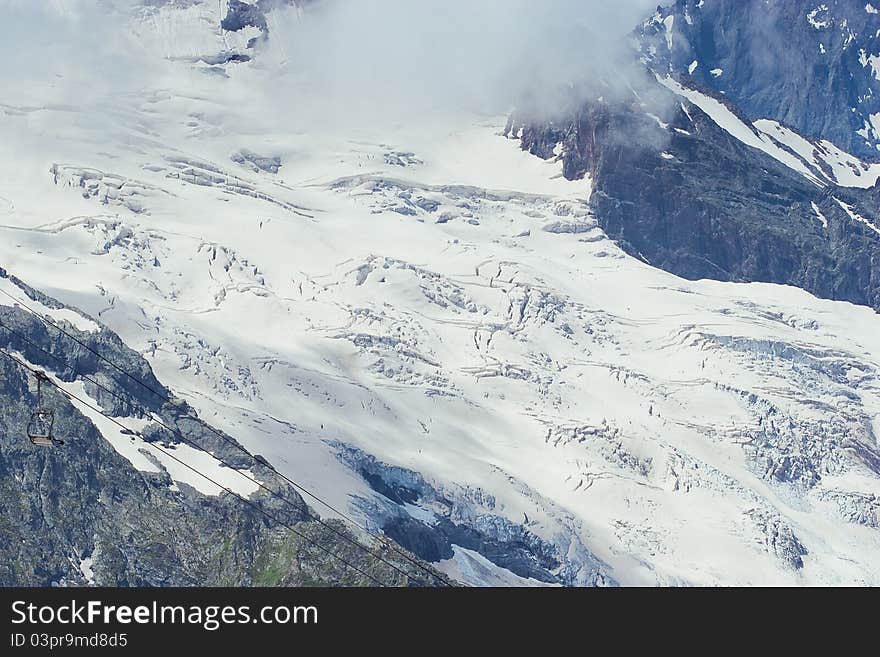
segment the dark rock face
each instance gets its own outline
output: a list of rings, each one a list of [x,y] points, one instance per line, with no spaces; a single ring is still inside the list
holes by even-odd
[[[435,524],[427,524],[405,515],[390,519],[383,527],[383,531],[399,544],[426,561],[433,563],[454,557],[453,544],[482,554],[490,561],[524,578],[529,578],[548,583],[561,583],[561,578],[552,572],[560,569],[561,563],[557,558],[556,549],[533,535],[520,526],[509,525],[510,533],[502,537],[494,537],[479,529],[453,522],[447,518],[439,518]]]
[[[259,29],[263,38],[267,38],[269,33],[268,23],[266,17],[266,13],[279,7],[286,6],[301,8],[311,4],[312,0],[258,0],[254,3],[248,3],[241,0],[229,0],[227,14],[221,21],[221,28],[228,31],[239,31],[248,27],[253,27]],[[249,47],[254,45],[254,40],[249,41]]]
[[[686,102],[677,107],[664,128],[641,104],[592,104],[583,106],[567,124],[509,125],[509,132],[521,130],[523,148],[544,157],[560,142],[564,145],[564,173],[571,179],[590,174],[595,184],[591,205],[601,227],[629,253],[653,265],[689,279],[709,278],[726,281],[757,281],[796,285],[821,297],[880,307],[880,236],[865,224],[852,220],[836,199],[843,201],[877,224],[879,191],[819,187],[758,150],[742,144],[718,126],[698,108]],[[826,230],[813,204],[829,223]]]
[[[817,3],[794,0],[678,0],[666,9],[661,7],[636,30],[638,54],[647,71],[637,97],[629,101],[589,101],[559,112],[568,118],[537,122],[512,117],[507,134],[521,139],[523,149],[548,160],[562,145],[563,174],[571,180],[589,174],[595,186],[591,204],[601,227],[628,253],[685,278],[782,283],[797,286],[821,297],[880,307],[880,235],[867,223],[880,226],[880,191],[816,185],[761,151],[738,141],[695,106],[655,83],[655,74],[671,76],[728,106],[747,125],[759,118],[772,118],[815,140],[825,139],[865,159],[880,160],[880,56],[880,15],[860,0],[833,0]]]
[[[167,471],[141,472],[119,454],[90,421],[53,387],[44,387],[44,402],[55,411],[55,434],[67,443],[59,448],[35,447],[24,432],[37,395],[30,374],[0,354],[0,532],[0,586],[48,586],[52,584],[123,586],[369,585],[373,582],[301,537],[306,536],[388,585],[433,584],[437,582],[405,561],[398,568],[413,575],[411,580],[316,522],[299,494],[258,460],[213,432],[182,402],[167,403],[161,396],[171,396],[154,376],[148,364],[108,329],[86,334],[65,323],[67,331],[157,391],[159,396],[137,385],[80,346],[21,309],[0,305],[0,322],[28,340],[0,327],[0,346],[69,382],[76,377],[27,340],[62,358],[124,399],[85,382],[85,391],[109,414],[125,424],[150,412],[231,467],[247,469],[284,499],[261,490],[250,498],[265,514],[233,495],[205,496],[182,482],[175,487]],[[147,440],[171,449],[182,439],[155,424],[145,432]],[[10,277],[26,295],[52,308],[62,305]],[[395,555],[384,554],[386,561],[400,561]]]
[[[615,585],[614,580],[606,573],[607,567],[593,555],[584,553],[585,563],[578,568],[568,562],[568,556],[559,546],[536,535],[529,528],[491,512],[472,509],[470,501],[455,499],[436,489],[417,472],[384,463],[350,445],[336,443],[341,459],[358,471],[371,488],[387,500],[383,507],[362,499],[364,512],[380,525],[387,536],[423,560],[432,563],[454,558],[456,546],[478,553],[496,565],[522,577],[548,583],[567,585]],[[494,501],[486,494],[485,503],[494,508]]]
[[[222,19],[221,24],[222,29],[229,31],[239,31],[247,27],[254,27],[260,30],[264,33],[268,31],[268,25],[265,17],[265,13],[261,3],[251,4],[243,2],[240,0],[229,0],[227,15]]]
[[[880,13],[872,12],[866,0],[829,0],[810,2],[799,0],[677,0],[669,8],[661,8],[638,29],[643,61],[659,73],[670,73],[725,95],[753,119],[770,118],[789,125],[805,136],[815,139],[825,139],[860,157],[880,162],[880,116],[874,126],[871,116],[880,112],[880,60],[872,61],[870,57],[880,55]]]
[[[415,554],[430,562],[438,562],[442,560],[449,559],[454,556],[454,552],[448,539],[445,534],[426,524],[406,516],[402,516],[391,520],[383,527],[383,531],[391,538]]]

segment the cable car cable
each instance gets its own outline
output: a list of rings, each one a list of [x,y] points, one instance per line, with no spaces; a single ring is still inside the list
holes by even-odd
[[[191,446],[213,457],[247,480],[298,511],[304,511],[309,518],[317,522],[338,536],[396,571],[414,583],[419,579],[371,550],[360,542],[334,527],[319,516],[312,514],[308,507],[304,509],[276,491],[215,455],[182,434],[180,429],[168,425],[161,418],[157,418],[153,412],[139,404],[129,395],[124,395],[112,390],[73,367],[58,356],[50,352],[0,321],[0,327],[19,338],[27,344],[52,358],[65,368],[71,371],[79,378],[89,382],[110,395],[141,411],[159,425]],[[426,573],[450,586],[455,586],[446,582],[424,566],[415,562],[418,567]],[[186,417],[201,422],[198,418]],[[248,456],[254,456],[245,450]],[[207,424],[201,424],[207,428]],[[368,536],[374,536],[368,532]]]
[[[233,495],[279,525],[283,526],[299,537],[318,548],[381,587],[388,587],[385,583],[336,554],[326,547],[297,530],[289,524],[279,519],[255,503],[233,490],[223,485],[177,457],[157,443],[149,443],[171,458],[221,489]],[[65,389],[50,379],[48,379],[49,384],[58,389],[61,394],[84,405],[91,410],[100,414],[127,432],[146,438],[141,434],[131,430],[116,419],[108,415],[101,409],[96,407]],[[37,371],[13,356],[1,346],[0,351],[21,367],[35,374]]]
[[[292,486],[339,516],[367,534],[376,538],[390,550],[413,565],[430,574],[435,579],[448,586],[456,586],[451,581],[434,573],[397,547],[384,536],[371,532],[345,513],[336,508],[291,478],[280,472],[271,464],[265,461],[264,465]],[[174,403],[173,399],[168,395],[157,390],[152,386],[144,382],[51,320],[44,317],[17,298],[4,290],[0,289],[0,293],[6,296],[48,326],[52,327],[134,382],[158,397],[169,403]],[[205,423],[204,427],[235,448],[253,458],[255,457],[240,444],[216,429]],[[193,421],[202,421],[191,415],[187,415]]]
[[[45,372],[37,371],[35,375],[37,390],[37,405],[32,411],[30,418],[27,424],[26,431],[29,441],[35,445],[43,447],[56,447],[64,444],[64,440],[58,440],[53,435],[54,419],[54,411],[42,405],[42,385],[47,379]]]

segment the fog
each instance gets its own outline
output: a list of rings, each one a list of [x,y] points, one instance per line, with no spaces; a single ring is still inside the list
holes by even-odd
[[[627,36],[658,0],[318,0],[301,12],[288,0],[273,0],[278,6],[269,13],[270,36],[257,45],[253,65],[263,75],[235,76],[238,83],[228,96],[238,102],[247,97],[264,114],[273,113],[307,121],[407,121],[463,111],[500,114],[525,104],[535,112],[551,114],[574,95],[628,95],[641,78]],[[0,71],[0,88],[16,89],[15,98],[25,103],[32,87],[42,102],[78,104],[171,85],[164,78],[187,64],[169,61],[153,44],[134,43],[129,22],[153,12],[164,0],[0,0],[5,13],[0,29],[5,65]],[[214,12],[216,21],[193,22],[191,29],[205,31],[191,40],[195,50],[212,41],[225,0],[204,0],[205,12]],[[200,0],[167,0],[180,8]]]
[[[127,32],[125,22],[130,19],[134,2],[112,2],[106,0],[0,0],[4,17],[0,24],[0,40],[5,64],[0,70],[0,89],[6,89],[7,97],[28,98],[30,88],[38,88],[38,97],[62,104],[77,104],[84,100],[106,94],[126,93],[147,87],[161,62],[154,62],[132,43]]]
[[[324,0],[303,13],[291,11],[277,13],[263,56],[277,64],[283,62],[307,82],[312,96],[324,100],[331,109],[343,107],[369,120],[391,115],[403,118],[424,112],[459,111],[504,112],[527,101],[535,111],[551,112],[572,93],[601,95],[627,93],[639,78],[628,36],[641,19],[656,5],[656,0],[391,0]],[[283,86],[272,93],[283,93]]]

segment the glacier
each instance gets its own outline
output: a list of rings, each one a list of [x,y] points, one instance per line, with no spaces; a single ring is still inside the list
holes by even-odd
[[[369,528],[387,534],[452,577],[473,585],[878,585],[880,575],[880,318],[874,310],[775,284],[684,280],[627,254],[604,234],[590,208],[591,179],[566,180],[560,157],[534,158],[505,128],[508,117],[460,112],[392,126],[352,121],[305,122],[260,97],[283,85],[289,98],[310,93],[293,68],[216,54],[242,52],[260,30],[223,31],[217,2],[152,5],[126,17],[126,42],[162,55],[141,87],[124,93],[83,93],[76,104],[58,104],[53,84],[6,88],[0,108],[0,266],[70,309],[39,309],[82,330],[104,324],[149,362],[158,379],[210,423]],[[819,170],[791,154],[794,131],[765,122],[747,137],[813,178]],[[847,167],[848,155],[833,151],[841,171],[854,170],[853,187],[874,184],[877,168]],[[96,428],[125,457],[118,434],[96,420]],[[198,466],[200,455],[181,450],[180,457]],[[4,289],[30,304],[21,291],[4,282]]]

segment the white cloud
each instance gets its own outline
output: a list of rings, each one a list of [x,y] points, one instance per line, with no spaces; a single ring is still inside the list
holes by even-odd
[[[550,104],[558,100],[559,88],[573,84],[595,87],[600,79],[615,89],[627,89],[633,73],[626,67],[609,71],[629,47],[626,37],[655,0],[625,0],[611,3],[603,0],[445,0],[441,2],[425,0],[334,0],[322,2],[301,21],[292,10],[276,17],[265,56],[286,62],[306,78],[318,96],[353,114],[365,116],[396,114],[403,116],[424,111],[467,109],[502,112],[526,97],[540,98]]]
[[[271,111],[284,111],[304,120],[357,121],[402,120],[463,110],[502,113],[526,99],[542,111],[557,108],[573,85],[599,96],[628,90],[637,76],[630,65],[615,67],[621,60],[629,61],[627,35],[657,0],[441,0],[325,0],[312,5],[303,17],[291,8],[274,10],[270,16],[271,39],[260,47],[255,64],[272,74],[246,79],[235,93],[237,101],[247,98]],[[5,0],[0,33],[7,54],[0,76],[0,86],[16,86],[18,99],[28,99],[28,88],[38,88],[33,97],[54,102],[76,104],[160,86],[169,69],[163,51],[132,38],[131,21],[154,10],[161,0]],[[192,23],[192,45],[196,51],[211,43],[216,25],[202,19]],[[174,32],[174,40],[188,39],[188,24]],[[220,11],[214,0],[204,0],[203,8]],[[175,0],[177,7],[185,7],[199,0]]]

